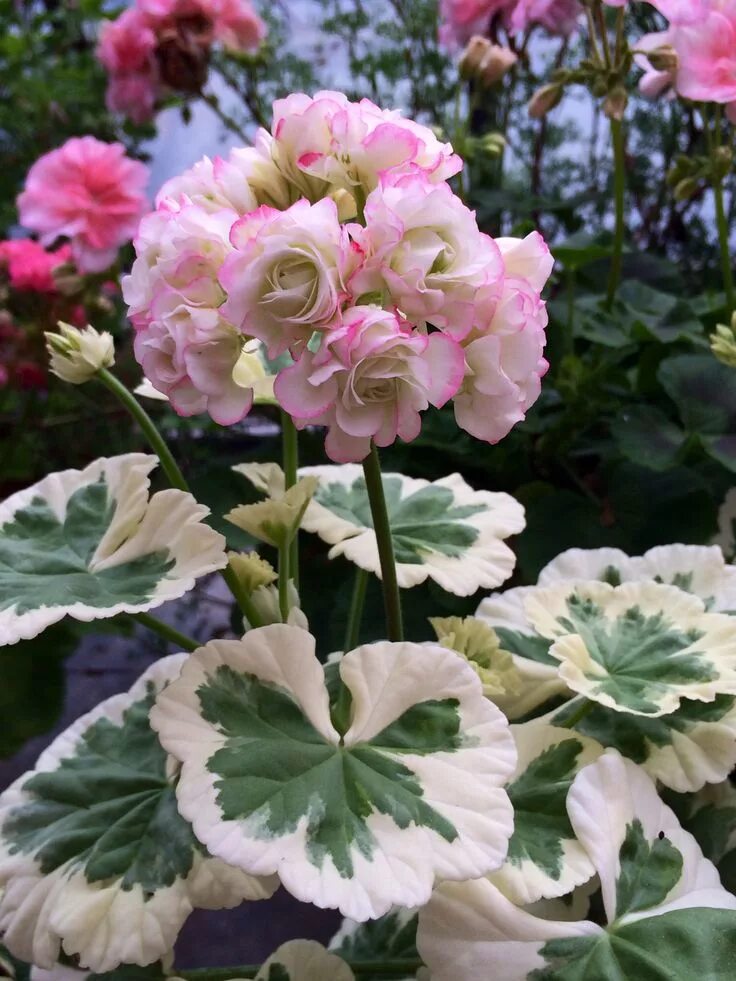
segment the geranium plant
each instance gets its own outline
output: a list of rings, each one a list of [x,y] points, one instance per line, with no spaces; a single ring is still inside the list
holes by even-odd
[[[49,339],[54,373],[74,385],[97,380],[116,393],[141,427],[155,453],[112,457],[49,476],[0,505],[0,644],[33,638],[66,615],[86,622],[126,613],[172,642],[178,651],[156,663],[130,688],[77,719],[0,798],[0,928],[10,957],[58,978],[75,971],[111,978],[258,978],[266,981],[409,977],[535,979],[726,978],[736,959],[736,897],[721,884],[717,868],[660,794],[690,795],[677,808],[716,862],[730,853],[735,831],[726,779],[736,759],[736,582],[719,549],[673,545],[635,558],[617,550],[565,553],[543,570],[538,585],[486,595],[473,617],[432,617],[435,642],[405,638],[401,606],[425,580],[457,597],[498,589],[514,572],[508,539],[524,528],[524,508],[507,494],[476,490],[457,474],[430,481],[382,471],[378,449],[418,437],[427,407],[453,404],[458,426],[487,443],[502,440],[540,394],[547,313],[541,293],[553,264],[541,235],[492,240],[451,188],[463,161],[429,129],[371,103],[324,92],[276,102],[272,129],[225,160],[205,160],[164,187],[136,237],[136,262],[123,287],[135,331],[135,351],[149,384],[182,415],[208,414],[223,425],[239,422],[260,399],[281,407],[283,460],[236,468],[264,497],[225,516],[278,556],[278,568],[257,552],[229,553],[149,416],[114,374],[110,337],[67,326]],[[269,898],[280,884],[301,901],[340,911],[346,919],[328,951],[311,940],[290,941],[261,964],[189,971],[172,962],[176,936],[193,908],[221,909]],[[343,650],[318,650],[299,596],[299,530],[316,535],[357,568]],[[238,637],[197,643],[150,612],[219,570],[239,610]],[[382,580],[386,639],[359,644],[368,577]],[[298,431],[323,426],[328,465],[299,468]],[[710,846],[709,813],[731,823],[717,853]],[[151,494],[149,476],[158,463],[171,486]]]

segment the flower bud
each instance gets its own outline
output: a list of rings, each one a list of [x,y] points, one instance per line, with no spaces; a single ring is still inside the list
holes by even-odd
[[[621,121],[628,103],[628,95],[623,86],[616,86],[606,97],[603,104],[603,111],[607,118],[614,120]]]
[[[694,196],[698,191],[700,186],[698,180],[694,177],[689,177],[681,180],[677,183],[674,189],[674,196],[676,201],[684,201]]]
[[[664,44],[646,53],[646,57],[654,70],[665,72],[676,72],[679,66],[679,60],[677,52],[673,46],[669,44]]]
[[[259,556],[256,552],[239,553],[232,551],[227,553],[229,565],[245,592],[249,595],[261,587],[270,585],[276,581],[277,573],[268,561]]]
[[[492,45],[488,39],[479,35],[474,35],[470,39],[459,60],[458,67],[461,76],[468,80],[472,80],[478,76],[481,64]]]
[[[532,118],[539,119],[543,118],[546,114],[559,104],[563,93],[563,88],[560,84],[552,83],[543,86],[534,93],[528,105],[528,110],[529,114]]]
[[[710,344],[712,352],[717,359],[727,366],[736,368],[736,313],[731,317],[731,327],[721,324],[717,325],[714,333],[709,336]]]
[[[114,342],[112,336],[106,332],[100,333],[91,326],[80,329],[63,322],[58,323],[60,333],[46,332],[47,348],[50,358],[50,366],[52,373],[63,380],[72,384],[82,384],[89,380],[102,368],[111,367],[114,363]]]
[[[505,137],[500,133],[493,132],[484,135],[478,142],[479,147],[487,156],[496,157],[502,154],[506,145]]]
[[[261,619],[263,625],[284,622],[280,610],[278,589],[275,585],[262,586],[255,590],[251,597],[253,604]],[[294,583],[290,578],[287,590],[289,611],[286,623],[306,630],[309,629],[308,621],[300,606],[300,598]],[[251,625],[248,620],[244,616],[244,623],[248,629]]]

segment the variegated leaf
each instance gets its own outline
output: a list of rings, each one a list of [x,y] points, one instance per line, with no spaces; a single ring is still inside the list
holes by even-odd
[[[0,645],[34,637],[66,615],[83,621],[148,610],[190,591],[196,578],[226,566],[225,539],[202,522],[209,510],[196,502],[191,495],[175,489],[162,490],[149,498],[149,472],[158,464],[155,456],[129,454],[96,461],[81,471],[71,470],[51,474],[30,488],[17,493],[0,504]]]
[[[505,717],[483,695],[477,673],[458,656],[439,646],[379,642],[348,652],[337,667],[349,706],[349,717],[339,733],[332,722],[323,668],[315,656],[315,639],[303,630],[282,624],[250,631],[241,641],[214,641],[189,656],[179,679],[162,692],[150,716],[165,748],[183,763],[177,793],[180,809],[211,852],[255,875],[277,872],[286,888],[300,899],[340,910],[357,921],[382,915],[394,905],[415,906],[427,901],[435,878],[465,878],[483,874],[501,864],[512,829],[511,807],[503,785],[514,768],[515,750]]]

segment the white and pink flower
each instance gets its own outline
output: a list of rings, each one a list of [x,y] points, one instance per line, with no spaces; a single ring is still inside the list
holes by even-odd
[[[480,288],[491,289],[495,283],[499,288],[505,272],[500,250],[491,238],[479,231],[474,215],[445,183],[431,183],[421,170],[407,174],[388,174],[368,197],[365,207],[365,229],[357,228],[354,233],[365,255],[364,263],[351,284],[355,295],[377,293],[417,325],[431,324],[444,329],[457,338],[466,337],[474,324],[476,294]]]
[[[405,118],[397,111],[382,110],[367,99],[355,104],[339,92],[323,91],[311,97],[299,92],[274,103],[273,124],[273,156],[282,171],[307,199],[316,200],[337,189],[347,191],[356,198],[356,204],[376,187],[382,175],[419,169],[433,182],[444,181],[462,169],[462,162],[449,144],[440,142],[430,129]]]
[[[42,244],[47,245],[62,237],[70,239],[74,259],[81,272],[97,272],[107,269],[117,258],[118,249],[133,238],[146,207],[145,189],[148,179],[148,167],[128,157],[122,144],[102,142],[91,136],[70,139],[61,147],[44,155],[36,161],[27,175],[25,188],[17,200],[21,224],[30,230],[39,233]]]
[[[463,354],[458,343],[443,333],[424,334],[403,323],[391,312],[375,306],[356,306],[344,313],[342,325],[328,335],[322,348],[315,354],[307,349],[296,364],[280,372],[275,384],[276,398],[301,429],[309,423],[328,426],[325,448],[328,455],[334,462],[358,462],[368,455],[372,441],[379,446],[389,446],[399,438],[409,443],[418,436],[421,426],[420,413],[431,405],[442,406],[454,395],[463,377]]]
[[[290,348],[294,354],[304,347],[316,331],[328,331],[336,326],[342,305],[348,295],[347,282],[357,262],[356,249],[352,246],[346,228],[340,224],[335,203],[327,198],[313,205],[302,199],[284,212],[264,207],[240,219],[233,226],[229,237],[235,250],[222,266],[219,279],[229,296],[222,309],[223,315],[245,334],[259,339],[266,345],[269,357],[275,358]]]

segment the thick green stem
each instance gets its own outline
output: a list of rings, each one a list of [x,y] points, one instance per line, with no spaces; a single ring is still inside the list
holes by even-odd
[[[733,313],[736,305],[736,300],[734,290],[734,282],[731,261],[728,223],[724,205],[722,181],[721,177],[713,176],[713,189],[715,205],[716,220],[718,232],[723,280],[729,314]]]
[[[298,434],[290,415],[282,410],[281,414],[283,467],[285,476],[285,486],[287,490],[297,482],[298,464]],[[290,575],[294,582],[295,587],[299,589],[299,544],[297,531],[291,544],[289,559],[289,567]]]
[[[614,158],[614,201],[615,217],[613,251],[609,276],[606,305],[610,310],[615,299],[621,277],[625,228],[624,224],[625,214],[625,147],[623,125],[621,120],[611,119],[610,123]]]
[[[254,604],[251,598],[243,588],[232,568],[228,565],[222,572],[223,577],[238,605],[248,621],[251,627],[258,627],[263,626],[263,619]]]
[[[370,453],[363,462],[363,467],[380,561],[388,637],[392,641],[403,641],[403,631],[401,603],[392,538],[381,473],[380,461],[377,448],[373,444]]]
[[[376,975],[392,975],[398,978],[413,976],[423,965],[420,960],[396,959],[397,960],[351,961],[346,961],[356,977]],[[242,965],[225,968],[204,968],[189,970],[177,970],[176,977],[189,981],[229,981],[233,978],[254,978],[260,969],[260,965]]]
[[[97,377],[119,400],[133,417],[142,430],[152,448],[158,456],[164,471],[172,486],[183,491],[189,491],[187,483],[170,450],[153,421],[137,400],[119,380],[105,368],[101,368],[97,373]]]
[[[201,646],[198,642],[179,631],[175,628],[153,616],[147,613],[142,612],[135,614],[131,614],[131,618],[150,630],[156,633],[180,649],[187,651],[192,651]]]
[[[289,580],[291,576],[290,568],[291,546],[288,545],[279,549],[278,584],[278,592],[279,608],[282,622],[287,623],[290,606],[289,601]]]
[[[351,650],[358,645],[361,622],[369,575],[366,571],[359,568],[356,571],[352,596],[345,637],[344,650],[346,652]]]
[[[575,712],[564,721],[556,723],[560,728],[564,728],[573,729],[593,708],[595,703],[587,699],[583,699],[581,704]]]

